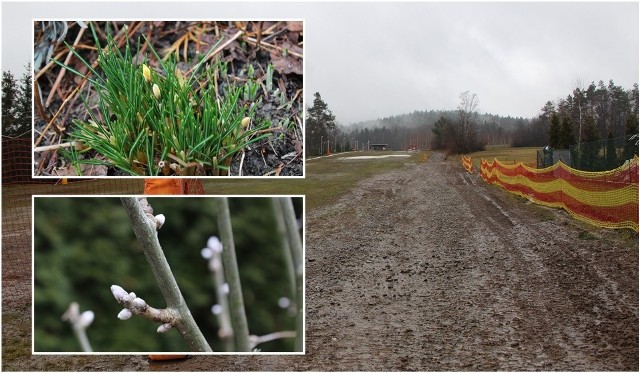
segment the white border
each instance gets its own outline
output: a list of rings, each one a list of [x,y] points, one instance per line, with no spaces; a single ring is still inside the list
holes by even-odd
[[[111,178],[115,179],[124,178],[186,178],[191,179],[195,178],[212,179],[266,179],[270,178],[279,179],[304,179],[306,174],[306,154],[305,150],[306,140],[306,105],[305,101],[306,95],[306,57],[305,55],[306,47],[303,48],[302,101],[302,106],[301,110],[302,120],[302,129],[301,127],[303,145],[302,156],[302,176],[161,176],[70,176],[66,177],[62,176],[35,176],[35,153],[32,148],[36,138],[35,123],[35,100],[32,100],[32,136],[31,179],[100,179]],[[173,18],[160,19],[165,22],[191,21],[194,22],[213,22],[236,21],[254,22],[263,21],[277,22],[298,21],[303,23],[303,34],[306,34],[306,22],[304,18],[287,18],[287,17],[275,19],[271,18],[223,18],[225,19]],[[30,59],[31,67],[31,72],[33,80],[32,85],[32,96],[35,95],[35,87],[34,53],[35,31],[34,22],[49,21],[57,21],[76,22],[67,18],[40,18],[36,17],[31,19],[31,55]],[[124,22],[143,21],[141,22],[158,21],[158,18],[100,18],[98,17],[86,22],[115,21]],[[168,5],[172,1],[167,1]]]
[[[32,355],[101,355],[180,355],[184,354],[188,355],[213,355],[217,356],[228,355],[257,356],[282,355],[287,356],[306,355],[306,259],[306,195],[32,195],[31,216],[32,235],[31,250],[31,351]],[[35,309],[34,304],[35,288],[35,198],[119,198],[121,197],[175,198],[264,198],[283,197],[302,198],[302,224],[303,276],[303,348],[302,352],[189,352],[191,351],[177,352],[156,351],[150,352],[61,352],[35,352],[35,335],[34,331]]]

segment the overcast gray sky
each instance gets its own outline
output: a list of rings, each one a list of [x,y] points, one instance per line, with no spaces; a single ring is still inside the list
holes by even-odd
[[[639,2],[612,3],[574,2],[563,3],[545,2],[524,3],[520,2],[459,3],[453,2],[317,2],[262,2],[243,3],[175,3],[169,2],[119,3],[40,3],[2,2],[2,68],[21,76],[23,65],[31,58],[32,38],[32,18],[100,19],[174,19],[178,18],[201,19],[268,19],[301,18],[305,19],[305,96],[307,105],[311,104],[314,92],[319,92],[342,124],[426,109],[456,109],[460,92],[469,90],[479,96],[481,112],[528,117],[537,116],[545,101],[567,96],[580,80],[586,87],[592,81],[613,79],[615,83],[629,89],[639,80]]]

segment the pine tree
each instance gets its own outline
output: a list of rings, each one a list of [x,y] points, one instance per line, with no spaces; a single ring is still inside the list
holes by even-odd
[[[25,71],[20,81],[20,90],[15,108],[16,110],[16,114],[15,137],[24,137],[28,138],[31,137],[32,119],[32,78],[31,67],[30,63],[25,66]]]
[[[596,125],[596,121],[592,116],[588,116],[585,121],[584,140],[580,145],[580,169],[585,170],[595,170],[600,150],[600,135]]]
[[[307,155],[320,155],[326,151],[326,142],[334,131],[336,126],[335,117],[329,109],[327,104],[322,99],[319,93],[317,91],[314,95],[313,106],[307,109],[307,116],[305,124],[306,128],[306,143],[305,150]]]
[[[559,142],[558,146],[561,148],[568,148],[575,144],[575,137],[573,133],[573,122],[569,116],[564,116],[560,122],[560,127]]]
[[[7,136],[11,134],[11,129],[15,121],[14,113],[14,109],[19,92],[18,91],[17,84],[13,75],[9,70],[3,73],[2,84],[2,134]]]
[[[549,127],[549,139],[548,143],[551,148],[557,148],[561,147],[560,132],[560,122],[558,114],[554,112],[551,115]]]
[[[616,148],[613,134],[610,130],[607,140],[606,151],[606,169],[611,170],[617,166],[617,159]]]
[[[638,125],[638,115],[635,113],[633,113],[627,117],[625,128],[625,137],[624,156],[625,160],[633,158],[634,154],[638,156],[638,136],[639,132]]]

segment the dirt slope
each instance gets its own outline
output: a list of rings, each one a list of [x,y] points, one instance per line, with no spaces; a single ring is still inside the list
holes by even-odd
[[[285,371],[307,370],[372,371],[421,370],[638,370],[638,235],[589,227],[572,219],[562,212],[530,205],[464,171],[458,162],[435,153],[429,161],[368,179],[333,205],[307,213],[306,279],[307,331],[306,356],[193,356],[182,362],[146,365],[142,357],[126,357],[136,369],[198,371],[202,370]],[[95,364],[87,363],[82,367],[89,370],[107,367],[96,359]]]

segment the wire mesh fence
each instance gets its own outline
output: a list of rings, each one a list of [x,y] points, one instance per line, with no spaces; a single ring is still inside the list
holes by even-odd
[[[629,160],[633,159],[634,155],[638,156],[638,147],[636,143],[637,139],[626,136],[611,138],[588,142],[582,142],[573,146],[568,149],[555,149],[546,147],[537,151],[537,168],[544,168],[549,167],[560,161],[577,170],[597,172],[612,170],[624,164]]]
[[[2,305],[5,310],[23,307],[31,303],[31,284],[32,258],[31,254],[32,238],[32,195],[106,195],[143,194],[144,186],[144,179],[124,178],[74,179],[35,179],[31,177],[32,148],[31,139],[21,139],[2,137],[2,144],[2,291]],[[185,179],[185,190],[189,194],[204,194],[204,189],[200,181],[193,179]],[[64,219],[64,212],[60,211],[60,219]]]

